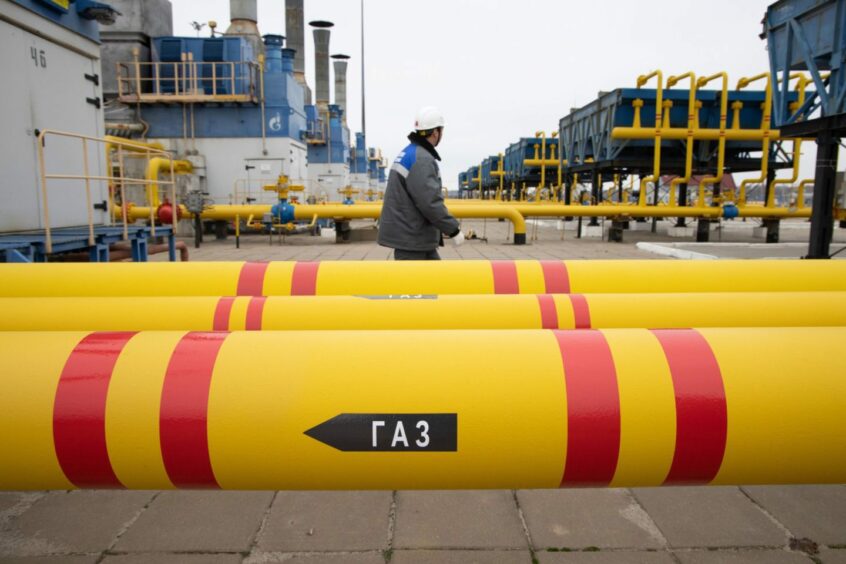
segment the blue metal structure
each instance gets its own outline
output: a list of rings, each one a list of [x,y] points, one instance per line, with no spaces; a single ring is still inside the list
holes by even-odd
[[[768,52],[773,83],[778,86],[774,90],[774,114],[777,125],[781,126],[809,119],[819,110],[822,117],[846,113],[846,75],[842,68],[846,51],[846,0],[781,0],[768,7],[764,21],[764,34],[768,43]],[[790,86],[789,73],[798,70],[807,71],[817,90],[810,94],[801,108],[791,112],[787,95]],[[823,77],[823,71],[831,71],[829,76]]]
[[[348,163],[350,158],[350,131],[343,123],[343,110],[337,105],[329,104],[327,114],[320,115],[316,106],[306,106],[306,113],[308,120],[308,125],[306,137],[309,141],[308,152],[308,164],[339,164]]]
[[[123,226],[94,226],[94,245],[89,245],[89,232],[87,227],[53,229],[52,234],[52,254],[48,254],[46,248],[46,236],[44,231],[0,234],[0,262],[47,262],[48,258],[70,253],[88,252],[90,262],[109,262],[109,252],[110,246],[123,240]],[[129,225],[128,232],[132,260],[138,262],[147,262],[147,256],[148,241],[152,236],[152,229],[146,226]],[[176,261],[176,252],[174,234],[171,226],[156,226],[156,237],[167,237],[169,257],[171,261]]]
[[[350,165],[350,174],[364,174],[368,173],[368,152],[366,148],[366,139],[364,133],[359,132],[355,134],[355,149],[350,151],[349,167]]]
[[[293,73],[294,50],[282,48],[279,36],[266,36],[265,89],[265,102],[268,125],[265,129],[267,137],[287,137],[299,140],[305,139],[307,128],[307,114],[302,86],[295,79]],[[195,135],[199,138],[259,138],[262,134],[261,106],[251,103],[214,103],[210,104],[195,104]],[[218,62],[219,57],[228,61],[240,56],[253,56],[248,42],[243,37],[201,38],[168,38],[155,38],[154,61],[181,56],[177,48],[184,48],[195,54],[195,62]],[[152,138],[181,138],[184,133],[184,114],[180,105],[170,104],[149,104],[142,107],[143,118],[151,126],[148,135]],[[243,93],[240,89],[250,82],[236,80],[236,93]],[[204,89],[210,88],[210,79],[200,81]],[[221,72],[231,66],[220,63]],[[204,55],[214,56],[212,61],[206,61]],[[202,67],[211,69],[211,64]],[[161,65],[162,70],[169,65]]]
[[[829,251],[833,233],[833,212],[836,189],[835,182],[840,139],[846,135],[846,74],[842,71],[846,52],[846,0],[781,0],[768,7],[764,20],[763,38],[766,37],[773,83],[778,85],[774,93],[775,117],[784,137],[816,137],[818,146],[808,258],[830,258]],[[808,71],[817,91],[808,96],[802,107],[792,110],[787,96],[792,71]],[[827,69],[830,74],[826,77],[821,73]]]
[[[511,182],[516,183],[518,190],[524,182],[528,185],[537,185],[541,179],[541,166],[527,166],[524,161],[528,159],[540,158],[540,151],[543,144],[543,138],[525,137],[508,146],[504,154],[505,184],[510,187]],[[547,158],[551,150],[554,155],[558,142],[557,138],[547,137],[546,142]],[[547,166],[547,175],[554,169]]]
[[[106,4],[84,0],[78,0],[72,3],[64,2],[60,0],[11,0],[29,10],[61,26],[98,43],[100,39],[98,21],[107,25],[114,22],[114,17],[118,14],[115,10]]]
[[[567,161],[567,172],[611,172],[650,173],[653,163],[654,140],[612,139],[612,130],[616,127],[632,127],[635,113],[634,100],[643,100],[640,116],[642,128],[654,127],[656,89],[620,88],[603,94],[596,100],[560,119],[561,158]],[[742,90],[728,92],[728,106],[737,101],[743,104],[739,118],[741,128],[758,129],[762,121],[762,105],[765,99],[765,91]],[[751,158],[750,153],[761,150],[761,142],[727,141],[726,146],[726,172],[760,170],[760,158]],[[703,104],[699,111],[700,128],[719,129],[721,92],[716,90],[698,90],[695,99]],[[665,89],[662,98],[673,103],[669,111],[670,121],[665,127],[687,128],[689,91],[685,89]],[[661,167],[667,172],[683,173],[686,141],[663,140],[662,145]],[[717,141],[703,141],[695,143],[694,162],[694,173],[704,173],[715,170]],[[776,168],[789,166],[793,163],[782,157],[771,165]],[[727,117],[727,128],[735,127],[734,114],[730,111]],[[796,93],[786,94],[786,99],[796,100]]]

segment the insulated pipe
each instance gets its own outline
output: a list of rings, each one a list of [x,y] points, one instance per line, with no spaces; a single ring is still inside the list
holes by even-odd
[[[615,487],[686,485],[816,484],[846,482],[846,439],[842,417],[846,407],[846,381],[837,355],[846,337],[846,328],[678,329],[674,330],[618,329],[582,331],[549,330],[353,332],[17,332],[0,334],[0,490],[61,490],[77,488],[276,490]],[[750,354],[749,343],[767,343],[767,354]],[[21,362],[20,351],[30,351],[26,362]]]
[[[321,112],[327,112],[330,100],[329,69],[329,55],[330,29],[335,24],[325,21],[313,21],[309,23],[313,28],[313,35],[315,47],[315,92],[316,104]]]
[[[332,55],[334,71],[335,87],[335,103],[342,111],[342,120],[345,125],[347,121],[346,111],[347,107],[346,82],[346,76],[349,56],[340,54]]]
[[[294,65],[294,74],[295,78],[303,87],[305,96],[304,99],[306,105],[312,105],[312,95],[311,90],[308,86],[305,77],[305,42],[303,0],[286,0],[285,5],[286,31],[286,39],[288,47],[295,50]]]
[[[741,292],[733,293],[609,294],[467,295],[315,296],[228,297],[184,296],[174,297],[0,298],[0,331],[28,331],[253,330],[288,330],[529,329],[667,328],[708,327],[777,327],[846,326],[846,292]]]
[[[641,293],[741,292],[846,291],[846,261],[755,260],[683,261],[659,260],[577,260],[569,261],[506,260],[502,261],[435,261],[227,262],[76,264],[49,263],[25,264],[0,264],[0,297],[235,296],[446,294]]]

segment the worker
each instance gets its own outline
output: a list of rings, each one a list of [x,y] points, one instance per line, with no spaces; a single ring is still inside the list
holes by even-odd
[[[394,260],[439,260],[438,247],[443,245],[443,235],[450,237],[455,246],[461,245],[465,239],[458,222],[446,208],[441,190],[442,184],[437,161],[441,160],[436,148],[442,139],[445,122],[439,110],[433,107],[424,107],[418,111],[413,132],[408,136],[410,144],[401,152],[392,165],[384,198],[380,220],[378,239],[380,245],[394,249]]]

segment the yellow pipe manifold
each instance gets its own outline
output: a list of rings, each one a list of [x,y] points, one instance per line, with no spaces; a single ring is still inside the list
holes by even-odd
[[[193,262],[187,263],[66,263],[0,264],[0,297],[199,296],[373,295],[410,294],[658,293],[711,292],[846,291],[846,261],[754,260],[684,261],[662,260],[550,260],[492,261],[465,261]]]
[[[191,296],[167,297],[24,298],[0,298],[0,331],[108,331],[175,330],[205,331],[248,330],[287,330],[529,329],[667,328],[706,327],[757,327],[846,326],[846,292],[732,293],[612,294],[321,296],[221,297]]]
[[[268,490],[619,487],[691,484],[758,484],[841,483],[846,481],[846,381],[837,355],[846,337],[846,328],[647,329],[360,332],[18,332],[0,335],[0,490],[107,488],[151,489],[208,488]],[[765,342],[766,354],[750,353]]]

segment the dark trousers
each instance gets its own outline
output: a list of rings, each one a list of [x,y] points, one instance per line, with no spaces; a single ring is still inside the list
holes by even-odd
[[[394,260],[441,260],[437,250],[427,251],[410,251],[398,249],[394,249]]]

